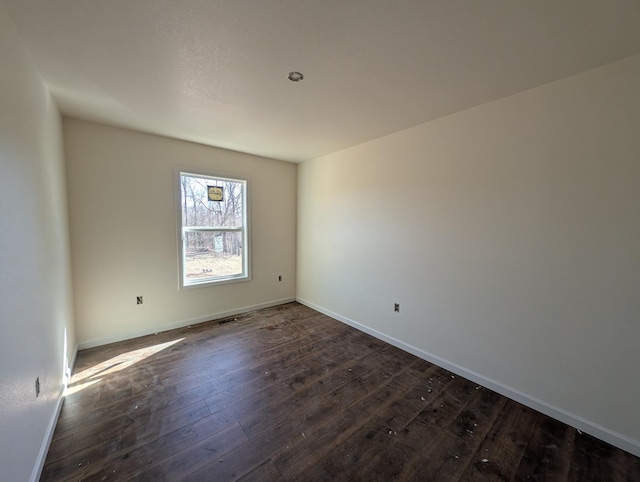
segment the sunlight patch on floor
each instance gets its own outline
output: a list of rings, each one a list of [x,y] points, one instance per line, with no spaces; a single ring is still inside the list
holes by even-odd
[[[84,383],[78,384],[72,385],[74,386],[69,386],[65,389],[63,397],[64,396],[69,396],[82,390],[101,381],[103,379],[99,378],[101,379],[95,379]]]
[[[104,376],[127,368],[177,343],[181,342],[184,338],[174,340],[123,353],[91,367],[78,373],[72,375],[69,385],[65,391],[64,396],[70,395],[101,381]]]

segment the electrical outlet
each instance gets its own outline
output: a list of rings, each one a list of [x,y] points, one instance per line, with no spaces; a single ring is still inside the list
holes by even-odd
[[[394,312],[398,312],[400,311],[400,307],[399,303],[394,303]]]
[[[37,377],[35,381],[35,388],[36,398],[39,396],[40,392],[40,384],[39,377]]]
[[[143,304],[143,296],[137,296],[136,299],[136,304],[139,305]]]

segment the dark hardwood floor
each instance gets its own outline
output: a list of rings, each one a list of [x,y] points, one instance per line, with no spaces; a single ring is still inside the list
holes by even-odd
[[[123,480],[212,481],[343,480],[358,481],[413,480],[428,481],[469,480],[640,481],[639,459],[495,393],[295,302],[217,322],[211,322],[79,352],[70,388],[73,393],[66,396],[43,472],[42,480]]]

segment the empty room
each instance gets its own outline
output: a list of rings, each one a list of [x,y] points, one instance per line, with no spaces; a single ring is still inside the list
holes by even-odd
[[[640,3],[634,0],[426,0],[422,1],[194,0],[181,1],[0,0],[0,479],[8,482],[80,480],[453,480],[640,481],[640,387],[637,382],[640,332]]]

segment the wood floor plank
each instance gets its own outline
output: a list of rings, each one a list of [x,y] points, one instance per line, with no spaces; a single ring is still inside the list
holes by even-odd
[[[92,349],[80,351],[40,480],[226,481],[335,480],[365,481],[378,480],[461,481],[543,480],[576,481],[603,480],[640,481],[640,459],[436,366],[295,302]]]
[[[327,404],[319,403],[314,407],[317,412],[309,413],[307,417],[302,419],[295,417],[284,421],[230,451],[218,459],[212,459],[195,471],[188,474],[189,480],[234,480],[248,474],[267,460],[275,461],[275,457],[284,454],[295,457],[301,455],[299,441],[306,439],[303,431],[312,432],[308,427],[315,419],[319,425],[336,413],[335,407]],[[279,467],[274,463],[278,471],[288,480],[291,478],[281,472]]]
[[[113,457],[104,465],[104,469],[91,475],[85,480],[101,480],[114,472],[119,480],[133,480],[141,474],[151,475],[156,474],[169,480],[184,480],[184,476],[211,459],[227,452],[234,447],[242,445],[247,439],[239,425],[234,424],[219,431],[220,426],[214,426],[212,419],[204,419],[165,435],[149,443],[130,451],[126,451]]]
[[[391,384],[392,379],[387,379],[383,384],[373,385],[367,396],[363,396],[353,403],[347,406],[341,405],[335,406],[336,398],[333,392],[342,390],[344,386],[340,386],[320,399],[320,406],[335,407],[323,417],[306,417],[307,423],[302,436],[290,442],[296,446],[277,455],[274,460],[276,467],[285,478],[289,479],[304,470],[306,466],[313,466],[330,451],[333,446],[342,442],[372,418],[365,409],[380,400],[377,410],[384,411],[384,407],[390,405],[395,398],[403,396],[396,391],[388,391],[387,386]],[[317,401],[316,404],[309,404],[310,407],[318,406]],[[384,393],[383,397],[376,396]]]
[[[530,439],[534,424],[539,420],[539,414],[513,401],[506,401],[491,428],[479,447],[473,459],[462,476],[462,480],[476,481],[493,480],[515,480],[516,472]]]
[[[334,444],[332,448],[301,474],[300,479],[305,480],[350,480],[361,464],[368,464],[375,460],[378,454],[386,450],[391,438],[383,420],[374,417],[358,428],[338,443]]]
[[[590,477],[610,481],[640,481],[640,459],[630,460],[620,451],[609,445],[602,442],[587,434],[576,432],[574,436],[574,446],[568,480],[577,481],[585,480]]]
[[[274,482],[284,481],[285,480],[277,470],[273,464],[270,460],[268,460],[245,475],[236,480],[244,482],[263,482],[267,481]]]
[[[560,422],[538,413],[538,419],[533,428],[531,438],[522,458],[516,474],[516,478],[525,478],[543,480],[567,480],[574,447],[576,430]]]

